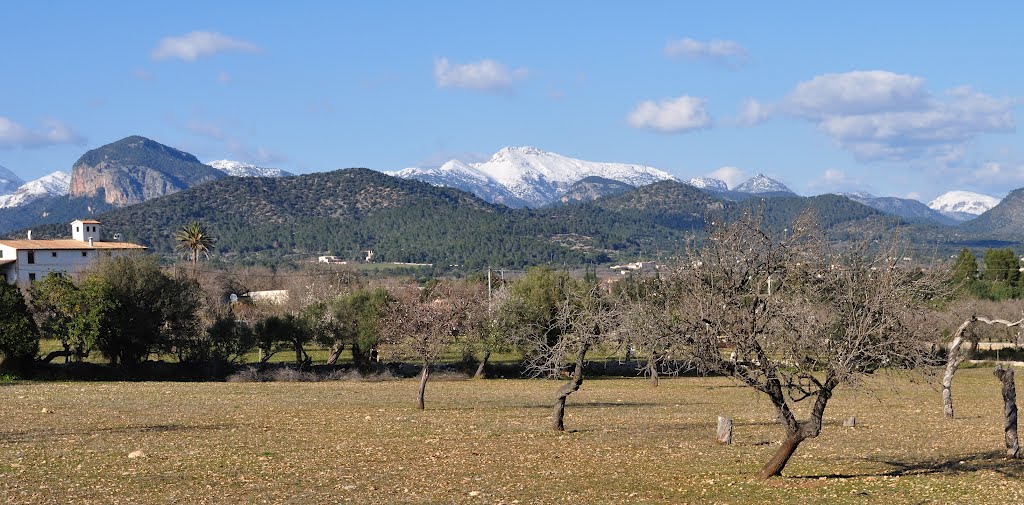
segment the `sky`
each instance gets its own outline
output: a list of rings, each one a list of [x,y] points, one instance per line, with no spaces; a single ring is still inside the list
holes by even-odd
[[[648,164],[683,178],[713,175],[734,186],[758,172],[776,178],[801,194],[852,191],[929,200],[949,190],[969,190],[999,196],[1024,185],[1024,142],[1017,126],[1024,98],[1023,31],[1024,3],[1016,2],[528,2],[175,2],[10,2],[3,4],[0,69],[0,164],[27,180],[70,167],[86,151],[131,135],[142,135],[196,155],[201,160],[231,159],[303,173],[359,166],[383,171],[438,165],[449,159],[484,161],[504,146],[531,146],[586,160]]]

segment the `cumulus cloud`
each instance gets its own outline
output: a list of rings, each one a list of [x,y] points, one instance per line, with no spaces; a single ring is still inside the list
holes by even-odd
[[[684,95],[679,97],[664,99],[658,102],[647,100],[642,102],[634,108],[627,118],[628,124],[636,128],[641,128],[653,130],[664,133],[676,133],[711,127],[712,121],[705,108],[705,100],[698,98]]]
[[[259,165],[272,165],[286,162],[288,159],[286,155],[272,150],[263,146],[252,146],[244,143],[236,139],[232,139],[227,142],[226,147],[231,156],[237,160],[252,163]]]
[[[7,117],[0,116],[0,148],[39,148],[53,145],[66,144],[84,144],[86,139],[75,131],[72,127],[58,120],[48,119],[41,122],[42,128],[33,130],[18,123]]]
[[[772,115],[785,115],[806,120],[814,124],[822,132],[861,161],[927,161],[945,164],[956,162],[963,158],[966,144],[980,135],[1014,131],[1015,123],[1012,111],[1015,103],[1012,99],[995,98],[966,87],[955,88],[939,95],[929,92],[922,77],[877,70],[825,74],[799,84],[779,102],[766,105],[751,100],[741,114],[751,124]]]
[[[194,31],[184,35],[173,37],[167,37],[161,40],[156,48],[151,53],[152,60],[178,59],[189,62],[195,61],[199,58],[225,52],[239,52],[254,53],[262,51],[259,47],[249,42],[232,38],[216,32],[202,31]]]
[[[510,90],[516,81],[524,79],[528,76],[529,72],[524,66],[511,71],[506,65],[494,60],[486,59],[476,62],[461,64],[453,64],[446,58],[436,58],[434,64],[434,74],[437,86],[441,88],[461,88],[485,91],[505,91]]]
[[[730,166],[724,166],[707,174],[707,176],[713,178],[721,180],[726,183],[730,189],[734,188],[749,178],[748,174],[739,168]]]
[[[664,48],[664,54],[669,57],[696,60],[705,60],[735,66],[745,63],[749,58],[748,52],[737,42],[730,40],[712,40],[707,42],[688,38],[669,41]]]

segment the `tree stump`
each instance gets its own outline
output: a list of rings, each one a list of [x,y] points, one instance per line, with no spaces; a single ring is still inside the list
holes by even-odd
[[[843,426],[846,427],[856,427],[856,418],[855,416],[851,416],[844,421]]]
[[[720,444],[727,445],[731,445],[732,441],[733,420],[731,419],[720,416],[718,418],[716,441]]]
[[[1004,403],[1004,434],[1007,457],[1015,459],[1019,457],[1019,441],[1017,431],[1017,414],[1016,397],[1014,379],[1014,369],[1009,365],[1004,369],[1000,364],[994,371],[994,375],[1002,382],[1002,395]]]

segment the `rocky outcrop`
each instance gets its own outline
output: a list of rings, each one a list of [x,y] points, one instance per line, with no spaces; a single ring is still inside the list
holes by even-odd
[[[89,197],[102,196],[105,202],[119,207],[134,204],[180,191],[204,182],[226,177],[223,172],[201,163],[195,156],[140,136],[132,136],[85,153],[72,167],[70,197]]]

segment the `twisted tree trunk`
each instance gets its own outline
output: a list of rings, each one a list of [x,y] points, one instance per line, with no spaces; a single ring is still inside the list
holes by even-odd
[[[961,349],[966,332],[975,319],[973,315],[959,327],[954,335],[954,338],[949,347],[946,367],[942,381],[942,394],[944,413],[945,417],[950,418],[954,418],[954,413],[952,399],[952,384],[954,375],[958,368],[966,358]]]
[[[804,422],[798,422],[788,404],[780,386],[775,382],[770,383],[768,394],[779,410],[780,419],[787,430],[787,434],[780,447],[772,457],[763,467],[760,473],[760,478],[765,479],[781,475],[782,471],[798,447],[805,439],[817,437],[820,433],[826,406],[832,395],[834,388],[838,386],[838,380],[833,377],[827,377],[819,390],[811,411],[811,419]]]
[[[659,384],[658,357],[656,353],[652,352],[647,364],[648,371],[650,382],[652,386],[657,387]]]
[[[947,418],[953,418],[952,385],[954,375],[958,368],[966,359],[966,354],[960,351],[965,340],[969,340],[972,345],[972,351],[977,345],[978,336],[968,334],[968,330],[972,323],[979,322],[988,325],[1001,325],[1009,328],[1024,325],[1024,318],[1013,322],[1000,319],[993,319],[972,315],[958,329],[950,346],[945,373],[942,382],[942,394],[944,406],[944,413]]]
[[[425,390],[429,374],[429,363],[424,363],[422,367],[421,378],[419,387],[418,391],[417,402],[417,407],[420,411],[425,409]]]
[[[344,348],[344,344],[340,343],[333,348],[331,353],[327,361],[327,365],[335,365],[340,357],[341,353],[342,353]]]
[[[552,416],[552,426],[555,431],[564,431],[564,412],[566,400],[570,394],[580,389],[583,382],[583,369],[585,356],[589,348],[589,344],[584,343],[579,349],[573,373],[569,382],[562,386],[559,390],[557,394]]]
[[[1004,403],[1004,432],[1005,444],[1008,458],[1015,459],[1019,457],[1019,441],[1017,431],[1017,414],[1016,397],[1014,379],[1014,371],[1012,367],[1008,365],[1005,369],[1000,366],[996,367],[994,374],[1002,383],[1002,395]]]
[[[485,379],[485,368],[491,355],[491,351],[486,351],[483,357],[480,361],[477,369],[474,375],[474,379]]]

